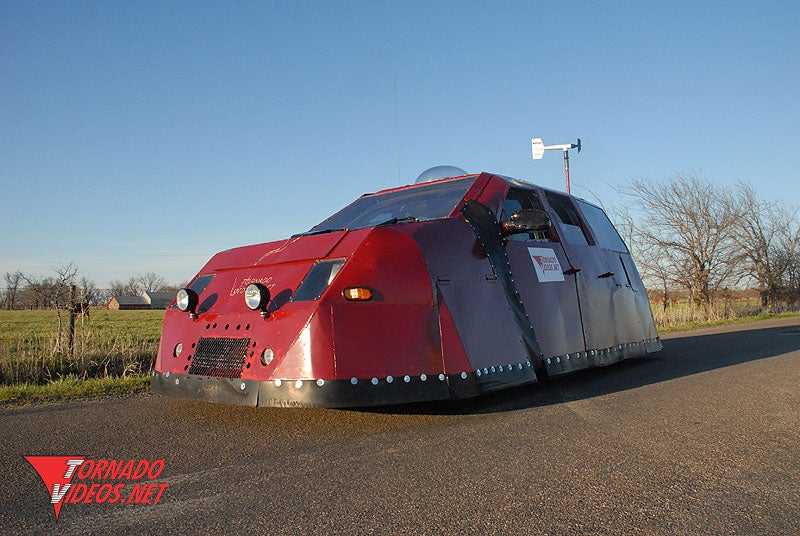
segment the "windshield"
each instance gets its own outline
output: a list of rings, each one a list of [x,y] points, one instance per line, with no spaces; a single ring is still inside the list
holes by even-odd
[[[449,215],[457,204],[464,196],[476,178],[471,178],[448,181],[379,194],[368,195],[361,198],[311,229],[308,233],[313,233],[346,229],[356,229],[401,221],[420,221],[443,218]]]

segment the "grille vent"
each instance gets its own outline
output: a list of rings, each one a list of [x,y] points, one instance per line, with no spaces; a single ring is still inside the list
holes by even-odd
[[[198,375],[222,378],[239,378],[246,359],[246,353],[250,342],[250,338],[200,338],[188,374],[193,375]]]

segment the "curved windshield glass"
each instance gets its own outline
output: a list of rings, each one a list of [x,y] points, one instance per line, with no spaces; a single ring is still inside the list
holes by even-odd
[[[384,224],[391,224],[403,221],[420,221],[443,218],[449,215],[459,201],[463,198],[475,179],[475,176],[469,178],[424,185],[378,194],[363,196],[353,203],[311,229],[308,233],[317,233],[347,229],[356,229]]]

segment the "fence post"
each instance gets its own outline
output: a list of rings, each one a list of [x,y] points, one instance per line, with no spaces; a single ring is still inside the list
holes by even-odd
[[[75,302],[76,287],[73,283],[70,288],[69,322],[68,335],[70,357],[74,356],[75,323],[75,311],[76,307]]]

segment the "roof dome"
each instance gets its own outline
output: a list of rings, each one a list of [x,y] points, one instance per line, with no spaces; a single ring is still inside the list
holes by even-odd
[[[449,165],[442,165],[429,168],[420,174],[415,181],[416,184],[433,181],[444,178],[466,175],[466,171],[458,167]]]

